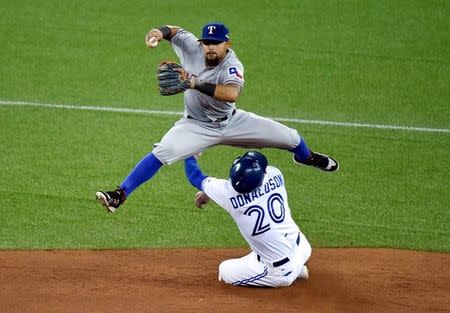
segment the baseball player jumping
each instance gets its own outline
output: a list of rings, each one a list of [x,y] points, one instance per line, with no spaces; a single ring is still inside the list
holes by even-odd
[[[268,161],[264,155],[255,151],[250,151],[235,160],[230,170],[230,179],[228,180],[205,176],[198,166],[195,157],[190,157],[185,160],[185,172],[191,184],[200,190],[195,197],[195,204],[200,208],[211,199],[226,210],[231,215],[252,251],[242,258],[227,260],[221,263],[219,267],[219,279],[226,283],[239,286],[278,287],[289,286],[298,278],[308,279],[309,275],[308,270],[305,264],[311,254],[311,246],[292,218],[287,196],[284,178],[280,170],[273,166],[268,166]]]
[[[311,151],[297,131],[273,120],[236,108],[236,102],[244,86],[244,68],[232,49],[227,27],[220,23],[209,23],[203,27],[200,39],[196,38],[193,34],[177,26],[166,26],[149,30],[145,38],[146,44],[153,49],[163,39],[169,41],[180,60],[181,65],[171,62],[162,62],[158,69],[158,78],[160,94],[166,96],[184,92],[184,116],[163,136],[160,142],[155,144],[153,151],[144,157],[129,174],[117,189],[110,191],[97,191],[96,197],[108,212],[114,212],[136,188],[152,178],[162,165],[172,163],[194,155],[216,145],[227,145],[241,147],[286,149],[291,152],[295,163],[312,166],[328,172],[336,171],[339,167],[338,162],[329,156]]]

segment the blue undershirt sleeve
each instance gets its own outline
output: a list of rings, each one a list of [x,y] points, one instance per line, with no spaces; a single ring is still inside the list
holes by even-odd
[[[200,168],[199,169],[196,159],[192,156],[186,159],[185,160],[185,173],[187,178],[192,185],[202,191],[202,183],[207,177],[208,176],[204,176]]]

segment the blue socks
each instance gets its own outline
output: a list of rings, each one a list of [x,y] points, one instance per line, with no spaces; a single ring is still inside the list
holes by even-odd
[[[125,179],[119,187],[124,190],[127,197],[138,187],[142,184],[151,179],[163,165],[154,155],[153,153],[150,153],[142,159],[129,174]],[[311,151],[307,146],[304,140],[301,137],[299,145],[292,149],[289,149],[289,151],[295,154],[298,161],[303,162],[309,159],[311,155]]]
[[[127,197],[138,187],[145,182],[152,178],[161,167],[163,165],[151,152],[141,160],[136,166],[129,174],[119,187],[124,190]]]
[[[289,149],[289,151],[294,153],[296,155],[296,159],[301,162],[304,162],[309,159],[311,155],[311,151],[310,150],[307,146],[304,140],[305,139],[300,138],[301,141],[300,141],[299,145],[292,149]]]

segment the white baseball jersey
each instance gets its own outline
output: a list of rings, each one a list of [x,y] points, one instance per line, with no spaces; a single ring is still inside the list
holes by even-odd
[[[299,228],[292,219],[282,173],[276,168],[268,165],[262,185],[251,193],[245,194],[241,194],[234,190],[230,180],[221,179],[209,177],[203,181],[203,191],[213,200],[225,209],[232,217],[236,223],[241,233],[252,249],[263,260],[267,262],[275,262],[291,256],[294,245],[299,233]]]

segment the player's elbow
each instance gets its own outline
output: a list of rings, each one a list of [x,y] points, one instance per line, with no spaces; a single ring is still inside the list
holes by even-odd
[[[222,101],[231,102],[236,102],[238,100],[240,93],[240,92],[234,89],[229,89],[226,94],[224,94]]]
[[[227,102],[233,102],[233,103],[237,101],[238,97],[239,96],[228,96],[230,97],[225,97],[222,99],[220,100]]]
[[[215,98],[222,101],[231,102],[236,102],[239,96],[241,91],[241,87],[239,85],[235,84],[225,84],[227,85],[222,85],[221,88],[217,88],[216,91]]]

